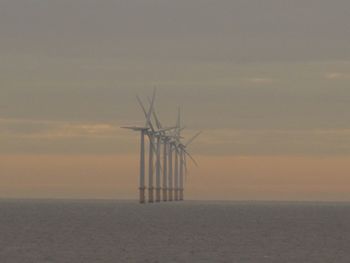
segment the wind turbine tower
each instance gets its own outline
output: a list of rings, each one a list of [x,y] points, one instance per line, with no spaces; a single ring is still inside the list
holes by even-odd
[[[172,153],[173,149],[173,143],[171,142],[169,142],[168,155],[169,153],[168,158],[169,165],[168,170],[168,189],[169,193],[168,198],[169,201],[173,201],[173,157]]]
[[[168,155],[168,147],[169,139],[168,137],[164,137],[163,140],[163,177],[162,184],[163,196],[163,200],[165,203],[168,199],[168,183],[167,173],[168,167],[167,169]]]
[[[182,149],[180,147],[180,180],[179,185],[179,200],[182,201],[184,200],[184,179],[183,181],[184,173],[184,153]]]
[[[145,126],[143,127],[131,126],[122,127],[122,128],[140,132],[141,133],[140,144],[140,167],[139,186],[139,202],[143,204],[144,202],[145,204],[145,135],[148,135],[149,128],[151,124],[150,120],[151,118],[151,114],[153,109],[153,105],[155,97],[155,91],[153,94],[151,106],[148,112],[147,112],[143,109],[145,114],[146,120]]]
[[[160,175],[161,170],[160,161],[161,161],[160,157],[161,143],[161,136],[159,133],[156,138],[157,140],[156,146],[157,144],[156,151],[156,202],[160,202],[161,200],[161,173]]]
[[[175,162],[174,173],[175,173],[174,177],[174,181],[175,187],[174,185],[175,197],[175,201],[178,201],[179,199],[179,167],[178,153],[178,149],[176,145],[175,144],[174,150],[175,158]]]

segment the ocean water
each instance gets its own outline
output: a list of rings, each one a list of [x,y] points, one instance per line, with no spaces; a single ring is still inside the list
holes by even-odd
[[[142,205],[132,201],[97,201],[1,200],[0,205],[0,263],[27,263],[56,262],[60,263],[121,262],[220,262],[254,263],[269,262],[287,263],[291,262],[306,263],[343,263],[350,263],[350,204],[342,203],[288,203],[266,202],[197,202],[191,201]]]

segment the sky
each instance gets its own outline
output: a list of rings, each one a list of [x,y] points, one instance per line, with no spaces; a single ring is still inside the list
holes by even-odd
[[[177,106],[182,109],[185,140],[198,131],[204,131],[189,149],[201,165],[197,168],[191,165],[186,185],[186,194],[189,199],[350,201],[350,177],[349,173],[350,149],[350,2],[343,0],[215,0],[131,0],[59,0],[0,0],[0,181],[0,198],[122,198],[133,199],[137,197],[139,139],[137,134],[119,128],[125,125],[143,124],[144,118],[135,98],[137,93],[146,101],[153,88],[157,87],[156,109],[165,127],[175,125]]]

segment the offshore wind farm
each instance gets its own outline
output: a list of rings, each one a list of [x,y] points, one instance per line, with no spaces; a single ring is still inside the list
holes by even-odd
[[[68,0],[0,0],[0,263],[350,263],[350,0]]]
[[[139,186],[139,201],[142,205],[146,203],[146,197],[145,193],[146,189],[145,179],[146,175],[145,168],[146,167],[145,152],[145,137],[147,137],[149,142],[148,144],[149,152],[148,156],[149,160],[148,165],[148,203],[167,201],[184,201],[184,180],[187,176],[188,171],[187,164],[187,155],[196,166],[198,165],[194,158],[186,149],[202,132],[197,133],[184,144],[181,140],[182,139],[181,132],[185,127],[181,125],[181,111],[179,106],[178,110],[178,114],[175,127],[164,128],[158,117],[155,107],[156,89],[154,89],[152,99],[148,101],[150,104],[147,110],[139,96],[136,96],[137,100],[145,118],[145,124],[143,127],[133,126],[124,126],[121,128],[140,132],[140,163]],[[156,186],[154,189],[154,176],[155,175]],[[163,155],[160,154],[163,147]]]

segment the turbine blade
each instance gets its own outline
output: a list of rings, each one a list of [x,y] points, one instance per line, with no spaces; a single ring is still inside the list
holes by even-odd
[[[146,119],[147,117],[147,113],[145,108],[141,100],[137,94],[136,96],[137,100],[144,113],[145,117]],[[147,123],[146,124],[147,126]]]
[[[153,167],[153,168],[155,172],[157,168],[157,164],[155,161]],[[163,170],[161,162],[160,165],[160,173],[163,174]]]
[[[154,128],[151,122],[148,123],[147,119],[148,115],[148,113],[147,113],[145,108],[141,100],[138,95],[136,97],[140,106],[142,109],[144,113],[146,120],[145,127],[149,127],[148,126],[150,127],[153,132],[154,130]]]
[[[153,154],[156,154],[157,152],[157,150],[154,140],[152,140],[152,137],[153,135],[149,133],[147,133],[149,139],[150,147],[152,148]]]
[[[188,141],[185,145],[186,147],[192,143],[202,132],[201,131],[196,134],[189,140]]]
[[[162,128],[161,122],[160,122],[156,113],[155,109],[153,109],[152,114],[154,119],[155,119],[158,130]],[[151,105],[151,100],[148,96],[148,100]]]
[[[187,156],[189,156],[192,161],[196,166],[197,168],[198,166],[198,165],[195,159],[184,149],[184,153],[185,152]]]
[[[162,128],[162,126],[159,120],[155,111],[154,109],[153,112],[153,118],[155,119],[158,130]]]
[[[153,125],[151,123],[151,115],[153,111],[154,104],[156,93],[156,88],[154,88],[152,99],[149,110],[146,117],[146,127]],[[153,132],[154,130],[151,126],[152,130]]]
[[[177,125],[177,129],[178,135],[180,131],[181,119],[181,110],[179,106],[178,108],[178,113],[177,122],[176,127]]]

